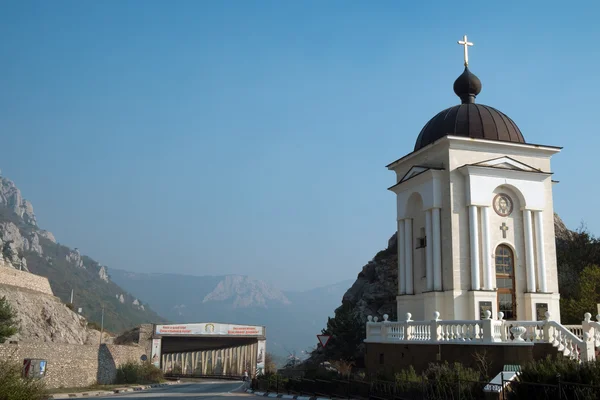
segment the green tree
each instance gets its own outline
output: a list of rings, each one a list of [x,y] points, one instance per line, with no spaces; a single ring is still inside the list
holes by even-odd
[[[275,362],[271,353],[266,353],[265,358],[265,373],[268,374],[273,374],[277,372],[277,367]]]
[[[585,313],[589,311],[593,315],[597,308],[597,304],[600,303],[600,268],[596,265],[590,265],[585,267],[579,276],[578,288],[578,292],[576,296],[571,298],[565,299],[561,301],[561,320],[568,323],[580,323],[583,319]]]
[[[11,240],[8,240],[3,244],[2,249],[2,254],[6,260],[12,260],[13,258],[16,254],[11,246],[11,244],[15,241]]]
[[[355,361],[362,359],[361,352],[366,334],[366,321],[361,321],[356,314],[354,305],[348,302],[344,302],[335,312],[335,318],[328,318],[327,327],[322,334],[332,335],[326,346],[322,351],[325,359],[333,360]]]
[[[6,297],[2,297],[0,300],[0,343],[4,343],[6,339],[18,332],[16,317],[16,314],[10,304],[6,299]]]
[[[589,233],[582,225],[577,231],[573,232],[568,240],[560,239],[556,239],[556,252],[557,256],[559,287],[561,295],[561,299],[579,297],[579,287],[580,275],[587,266],[592,265],[600,265],[600,240]]]

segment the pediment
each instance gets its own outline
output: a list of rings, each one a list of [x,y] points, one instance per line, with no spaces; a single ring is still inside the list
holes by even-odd
[[[513,159],[507,156],[489,160],[477,163],[471,165],[479,166],[520,171],[531,172],[542,172],[538,169],[533,167]]]
[[[403,177],[398,183],[401,183],[406,181],[411,178],[424,172],[430,169],[429,167],[419,166],[413,166]]]

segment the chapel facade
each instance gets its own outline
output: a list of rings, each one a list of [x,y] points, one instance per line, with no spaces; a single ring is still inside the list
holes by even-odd
[[[505,320],[544,320],[546,311],[550,311],[554,320],[560,322],[560,315],[553,210],[551,157],[560,151],[559,147],[527,143],[518,126],[507,116],[494,108],[476,103],[475,99],[482,89],[481,81],[468,69],[465,38],[465,70],[454,82],[454,91],[462,103],[440,112],[427,123],[417,137],[414,151],[388,165],[388,169],[396,172],[396,183],[388,189],[395,193],[397,201],[398,277],[397,314],[400,321],[409,312],[414,320],[430,320],[437,310],[445,320],[471,320],[484,318],[485,311],[490,310],[494,319],[502,315]]]

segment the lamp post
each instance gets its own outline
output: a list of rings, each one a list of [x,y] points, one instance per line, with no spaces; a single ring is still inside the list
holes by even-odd
[[[102,306],[101,323],[101,327],[99,343],[101,346],[102,342],[103,331],[104,313],[104,306]]]

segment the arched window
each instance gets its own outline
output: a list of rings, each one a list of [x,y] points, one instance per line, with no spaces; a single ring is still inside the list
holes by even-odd
[[[496,249],[495,255],[496,277],[496,284],[498,291],[498,312],[503,312],[505,320],[516,320],[515,283],[514,262],[514,255],[512,249],[505,245],[499,245]]]

